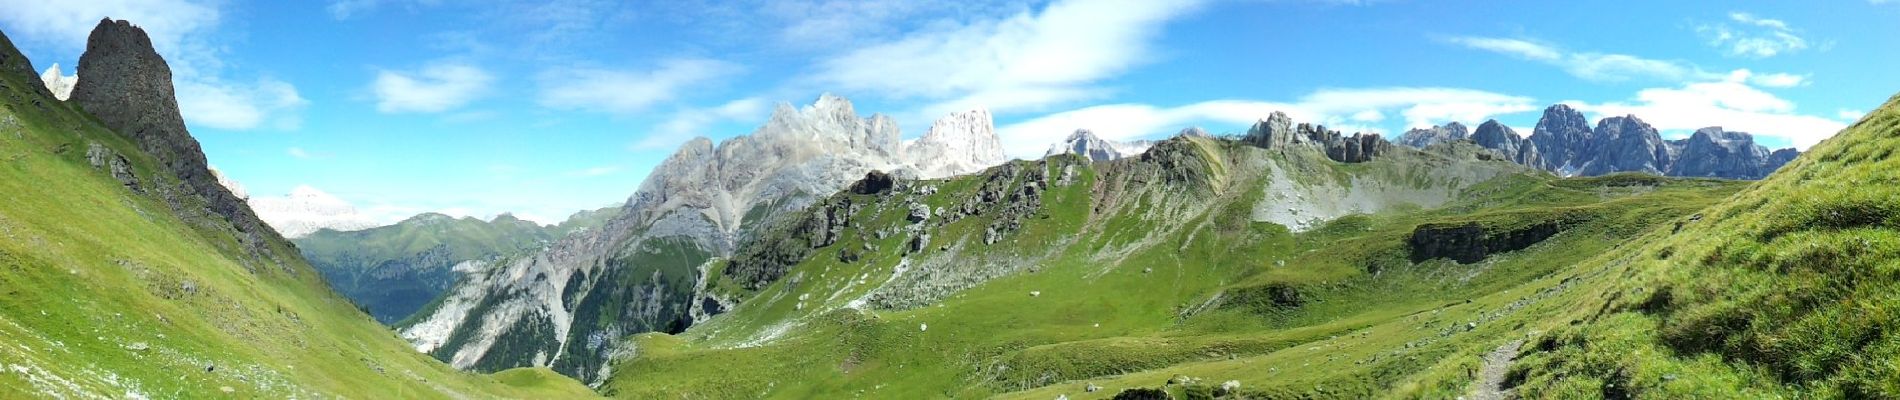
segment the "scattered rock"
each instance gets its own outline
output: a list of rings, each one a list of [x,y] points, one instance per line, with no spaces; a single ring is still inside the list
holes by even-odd
[[[927,327],[928,328],[927,324],[920,323],[920,331],[927,331]]]
[[[227,393],[233,393],[236,391],[235,388],[228,386],[222,386],[218,389],[222,392]]]
[[[136,352],[143,352],[149,349],[150,347],[147,343],[143,342],[135,342],[131,344],[124,347],[127,349]]]
[[[1099,391],[1103,388],[1097,385],[1092,383],[1088,383],[1085,387],[1085,391],[1091,393]]]
[[[931,215],[931,209],[926,205],[918,203],[912,203],[909,208],[909,213],[906,220],[914,224],[922,222],[929,219]]]
[[[1039,297],[1041,293],[1040,291],[1032,291],[1028,293],[1033,297]]]
[[[1231,394],[1238,390],[1241,386],[1241,383],[1237,380],[1229,380],[1222,383],[1219,388],[1220,390],[1220,395],[1224,395]]]

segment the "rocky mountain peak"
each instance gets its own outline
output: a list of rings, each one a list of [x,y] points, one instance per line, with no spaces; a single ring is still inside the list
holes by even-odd
[[[937,178],[969,173],[1002,163],[1008,159],[995,132],[992,116],[987,109],[977,108],[971,110],[949,114],[935,121],[925,135],[906,145],[903,154],[922,178]]]
[[[1723,177],[1745,179],[1763,179],[1799,154],[1791,148],[1772,152],[1755,142],[1751,134],[1743,132],[1727,131],[1720,127],[1706,127],[1696,131],[1688,138],[1670,142],[1670,147],[1675,150],[1676,156],[1668,174],[1682,176]]]
[[[1465,139],[1469,137],[1469,131],[1466,126],[1458,122],[1452,122],[1445,125],[1422,129],[1411,129],[1404,133],[1399,140],[1400,144],[1418,148],[1423,148],[1434,144],[1448,141]]]
[[[78,75],[88,77],[75,83],[69,100],[95,116],[108,128],[132,140],[181,181],[185,192],[161,191],[173,208],[194,207],[194,202],[182,201],[177,196],[195,195],[202,198],[204,206],[228,223],[243,246],[254,256],[270,259],[282,266],[282,258],[296,255],[277,255],[269,243],[283,239],[260,219],[245,201],[218,182],[218,177],[212,173],[198,142],[188,131],[179,111],[168,64],[155,50],[149,37],[143,29],[127,21],[106,18],[92,30],[77,67]],[[179,209],[184,216],[199,211]],[[201,225],[212,224],[208,221],[193,221]]]
[[[1581,166],[1581,158],[1593,152],[1593,132],[1586,117],[1580,112],[1565,104],[1556,104],[1547,108],[1534,129],[1530,139],[1544,155],[1544,168],[1565,175],[1573,175]]]
[[[1055,144],[1047,151],[1045,155],[1074,154],[1079,155],[1093,162],[1098,162],[1116,159],[1125,156],[1112,144],[1108,141],[1100,138],[1087,129],[1078,129],[1062,141]]]
[[[1176,136],[1191,137],[1211,137],[1202,127],[1195,126],[1182,129]]]
[[[1492,118],[1481,124],[1472,134],[1470,139],[1480,146],[1494,151],[1520,164],[1530,166],[1537,166],[1542,164],[1541,154],[1537,148],[1513,129]]]

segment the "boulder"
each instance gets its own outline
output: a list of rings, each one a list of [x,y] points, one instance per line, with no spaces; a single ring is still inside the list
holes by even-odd
[[[880,194],[890,191],[896,184],[896,179],[889,174],[881,171],[875,170],[867,173],[865,177],[852,184],[848,189],[852,194],[867,195]]]

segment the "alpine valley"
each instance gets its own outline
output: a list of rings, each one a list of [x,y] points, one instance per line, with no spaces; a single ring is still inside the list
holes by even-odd
[[[1527,136],[1498,121],[1438,121],[1394,135],[1338,130],[1267,107],[1229,133],[1177,126],[1143,140],[1066,129],[1035,158],[1013,158],[989,108],[965,106],[906,136],[895,117],[862,111],[845,97],[823,93],[807,104],[777,103],[749,134],[685,140],[618,203],[546,225],[503,213],[486,219],[425,213],[390,223],[366,217],[347,202],[304,185],[281,197],[254,197],[210,163],[180,110],[183,82],[141,26],[108,18],[94,25],[73,76],[54,66],[39,70],[0,32],[0,311],[0,398],[1011,398],[1042,399],[1469,398],[1900,398],[1900,138],[1900,95],[1805,152],[1771,149],[1715,120],[1675,140],[1636,114],[1591,120],[1571,102],[1547,106]]]

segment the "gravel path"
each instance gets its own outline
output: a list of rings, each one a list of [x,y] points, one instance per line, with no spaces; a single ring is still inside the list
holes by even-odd
[[[1520,339],[1505,344],[1485,356],[1484,363],[1480,371],[1480,375],[1472,394],[1465,398],[1471,400],[1501,400],[1516,397],[1514,391],[1502,387],[1508,371],[1524,341]]]

